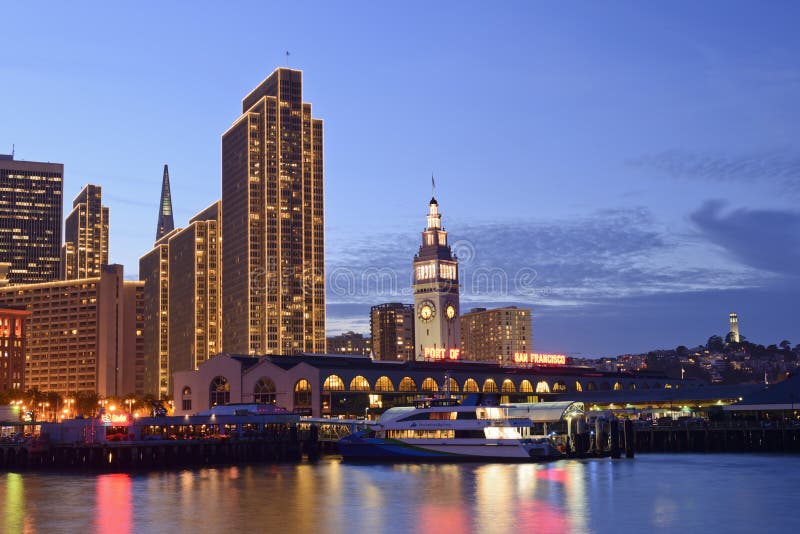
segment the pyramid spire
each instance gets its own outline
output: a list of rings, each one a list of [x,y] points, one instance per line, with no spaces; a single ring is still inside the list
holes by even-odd
[[[168,166],[166,163],[164,167],[160,203],[159,214],[156,238],[156,241],[174,229],[174,223],[169,180]]]

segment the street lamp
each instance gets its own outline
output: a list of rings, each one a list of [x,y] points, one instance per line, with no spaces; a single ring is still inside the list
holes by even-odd
[[[130,399],[126,399],[125,402],[128,406],[128,409],[129,413],[132,413],[132,404],[136,403],[134,402],[136,401],[132,398],[128,398]]]

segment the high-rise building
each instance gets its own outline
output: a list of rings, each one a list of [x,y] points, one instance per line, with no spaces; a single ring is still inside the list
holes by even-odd
[[[59,279],[62,229],[63,164],[13,160],[13,155],[0,155],[0,262],[9,263],[8,280],[11,285],[52,281]]]
[[[422,233],[422,243],[414,260],[413,285],[416,316],[415,321],[415,350],[417,359],[458,359],[460,350],[459,291],[458,264],[447,242],[447,232],[442,228],[437,199],[432,198],[429,204],[429,212],[427,216],[427,227]]]
[[[145,382],[144,319],[144,281],[123,281],[123,310],[125,325],[123,332],[123,350],[125,355],[122,372],[123,380],[123,391],[136,394],[140,396],[146,394]]]
[[[384,361],[415,360],[414,344],[415,343],[414,328],[415,321],[414,314],[414,308],[413,304],[393,303],[386,303],[371,307],[370,315],[370,324],[372,340],[372,348],[375,359]]]
[[[144,385],[146,393],[155,395],[159,398],[167,398],[170,378],[169,365],[169,239],[178,229],[166,234],[156,241],[153,249],[139,259],[139,277],[144,283],[143,295],[144,317],[144,359],[145,370]]]
[[[312,117],[311,104],[302,101],[302,72],[279,67],[243,99],[242,114],[222,136],[222,287],[223,347],[225,352],[247,354],[292,354],[325,351],[325,296],[323,214],[323,122]]]
[[[30,313],[27,326],[25,388],[68,395],[80,391],[92,391],[104,396],[121,396],[135,393],[126,388],[126,362],[141,360],[142,355],[135,352],[142,346],[141,331],[137,329],[137,318],[141,313],[134,302],[133,313],[126,313],[126,289],[122,265],[107,265],[102,267],[101,276],[79,280],[61,281],[13,286],[0,289],[0,302],[13,307],[25,307]]]
[[[529,353],[532,348],[531,310],[511,306],[497,309],[475,308],[461,316],[461,355],[464,360],[493,362],[503,364],[513,364],[515,353]]]
[[[362,336],[364,335],[350,331],[336,336],[327,337],[327,352],[330,354],[337,354],[342,355],[346,354],[367,355],[371,354],[371,338]]]
[[[219,218],[220,202],[217,201],[191,219],[186,227],[170,234],[168,239],[169,273],[168,289],[169,331],[168,335],[169,373],[168,392],[172,393],[172,374],[178,371],[196,370],[198,365],[221,351],[221,308],[220,293],[221,286],[219,258],[220,254]]]
[[[156,241],[160,239],[174,229],[174,224],[169,177],[168,166],[165,163],[163,173],[159,209],[159,213],[156,236]]]
[[[10,308],[0,304],[0,391],[13,390],[25,391],[24,373],[25,369],[26,327],[26,321],[30,314],[24,307]]]
[[[101,266],[109,263],[109,208],[102,205],[102,187],[89,184],[84,187],[73,202],[73,209],[67,217],[65,223],[65,238],[61,256],[62,279],[69,280],[100,276]]]
[[[736,343],[740,343],[740,338],[738,322],[738,317],[737,313],[730,313],[729,318],[729,338],[732,342]]]

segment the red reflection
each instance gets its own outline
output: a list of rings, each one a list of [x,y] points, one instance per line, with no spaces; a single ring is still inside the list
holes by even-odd
[[[569,520],[561,510],[552,505],[537,501],[526,504],[521,503],[517,514],[518,520],[517,524],[522,532],[522,527],[527,527],[533,529],[538,533],[556,533],[560,534],[571,531]]]
[[[470,522],[465,507],[453,506],[441,506],[428,504],[421,507],[420,512],[420,517],[417,532],[424,534],[433,534],[465,532],[470,532]]]
[[[547,480],[556,482],[567,485],[568,481],[568,475],[565,469],[552,468],[550,469],[539,469],[535,471],[535,477],[539,479]]]
[[[96,502],[95,531],[101,533],[111,533],[118,534],[130,533],[132,529],[131,480],[127,474],[110,474],[98,477],[96,487]]]

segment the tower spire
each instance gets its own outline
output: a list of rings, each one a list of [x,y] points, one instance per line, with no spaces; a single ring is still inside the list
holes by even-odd
[[[166,163],[164,167],[161,192],[159,214],[156,237],[156,241],[174,229],[174,223],[170,187],[168,168]]]

